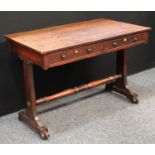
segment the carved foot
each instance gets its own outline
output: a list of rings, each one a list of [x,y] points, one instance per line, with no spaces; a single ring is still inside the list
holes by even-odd
[[[127,87],[128,86],[120,87],[122,86],[118,86],[114,83],[110,83],[105,86],[105,91],[113,91],[125,96],[133,103],[136,104],[139,102],[138,97],[138,95],[134,92],[130,91]]]
[[[39,123],[38,118],[39,117],[35,118],[31,118],[27,113],[26,110],[23,110],[19,112],[19,114],[18,118],[21,122],[22,121],[27,124],[39,134],[42,139],[47,140],[49,136],[48,131],[48,129],[44,126]]]
[[[132,95],[130,99],[131,102],[137,104],[139,103],[138,96],[136,93],[132,93]]]

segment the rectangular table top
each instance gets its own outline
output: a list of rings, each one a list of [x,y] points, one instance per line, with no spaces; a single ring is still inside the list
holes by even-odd
[[[125,35],[137,33],[138,32],[149,31],[150,29],[149,27],[145,27],[116,21],[108,19],[100,18],[101,19],[96,19],[82,22],[78,22],[70,24],[63,25],[52,27],[35,30],[25,32],[21,32],[13,34],[6,35],[5,37],[8,39],[28,48],[32,49],[40,54],[46,54],[61,49],[65,49],[71,47],[77,46],[78,45],[82,45],[87,43],[91,43],[102,40],[106,40],[112,38]]]

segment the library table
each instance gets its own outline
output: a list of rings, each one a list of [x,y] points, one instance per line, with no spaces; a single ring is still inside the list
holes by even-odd
[[[84,90],[92,88],[98,86],[105,83],[105,91],[113,91],[125,96],[127,98],[133,103],[138,103],[137,93],[130,91],[127,85],[127,66],[126,49],[130,48],[130,47],[148,42],[148,34],[151,28],[136,25],[123,22],[116,21],[108,19],[100,18],[102,19],[95,19],[86,21],[51,27],[35,30],[30,31],[11,34],[5,36],[8,42],[11,51],[15,53],[23,62],[24,79],[25,87],[26,105],[26,109],[19,112],[19,119],[26,123],[38,133],[39,133],[42,139],[48,139],[49,136],[47,127],[41,124],[38,117],[36,109],[38,105],[45,103],[49,101],[53,100]],[[63,91],[53,95],[44,97],[36,100],[33,73],[33,64],[40,66],[42,69],[46,70],[50,68],[66,64],[84,59],[87,59],[104,54],[110,53],[112,52],[116,52],[116,73],[106,78],[94,81],[84,85],[69,89]]]

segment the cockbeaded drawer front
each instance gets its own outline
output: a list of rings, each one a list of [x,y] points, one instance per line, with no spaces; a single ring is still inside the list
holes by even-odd
[[[127,36],[121,37],[111,40],[105,41],[104,44],[104,52],[116,51],[116,50],[128,48],[137,44],[138,44],[142,43],[147,42],[148,38],[148,33],[144,32],[145,33],[134,34]]]
[[[101,43],[96,43],[82,46],[75,48],[70,49],[56,52],[57,53],[54,53],[47,55],[46,62],[48,64],[46,65],[51,67],[60,65],[84,59],[91,57],[95,57],[94,56],[102,54],[104,49],[103,46],[103,42],[99,42]]]

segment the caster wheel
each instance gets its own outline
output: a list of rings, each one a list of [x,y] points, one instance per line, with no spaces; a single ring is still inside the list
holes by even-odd
[[[49,136],[48,132],[41,132],[40,135],[42,139],[47,140]]]

